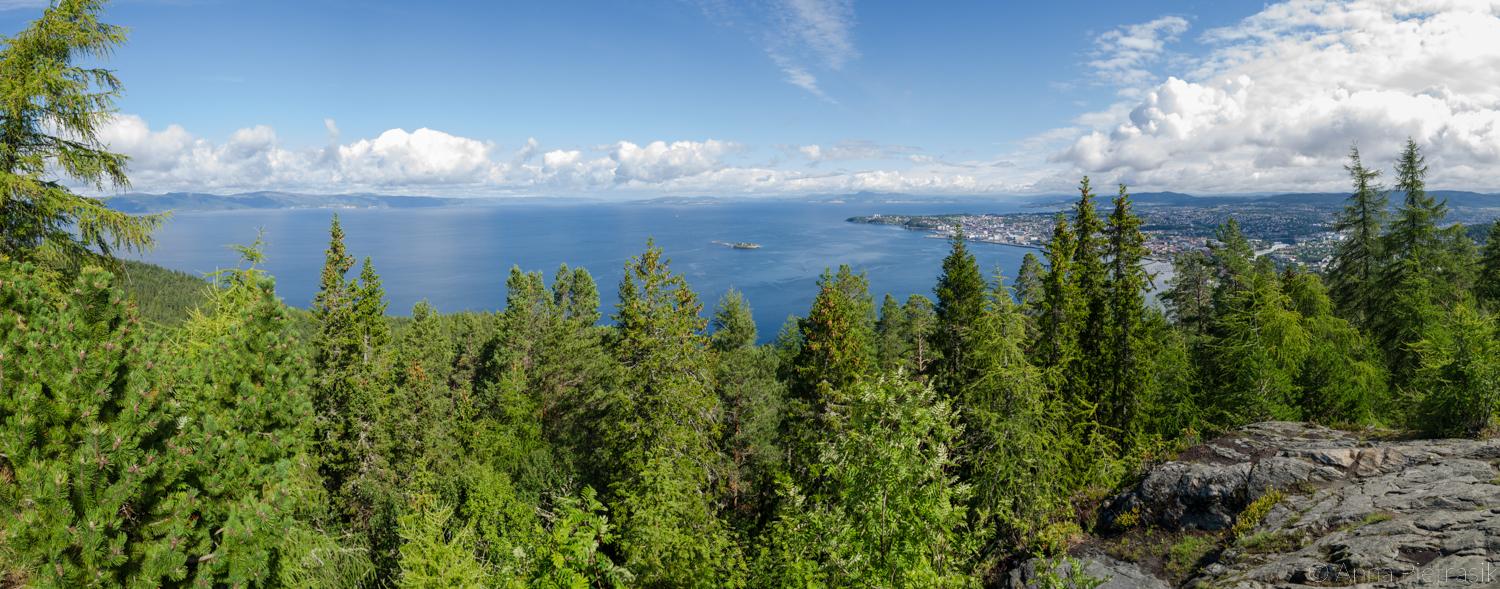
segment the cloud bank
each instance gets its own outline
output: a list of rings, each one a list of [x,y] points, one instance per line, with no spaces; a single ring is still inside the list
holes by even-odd
[[[1091,126],[1059,151],[1052,161],[1147,186],[1206,192],[1286,190],[1344,190],[1346,183],[1341,167],[1350,144],[1357,143],[1370,161],[1392,160],[1401,143],[1410,136],[1425,148],[1433,171],[1430,181],[1437,185],[1485,189],[1500,188],[1500,2],[1454,0],[1364,0],[1349,2],[1297,0],[1273,5],[1231,27],[1206,31],[1200,38],[1212,48],[1204,55],[1186,62],[1184,70],[1145,90],[1137,100],[1080,118]],[[1160,46],[1142,42],[1139,50],[1107,62],[1123,81],[1136,80],[1142,58],[1160,54]]]

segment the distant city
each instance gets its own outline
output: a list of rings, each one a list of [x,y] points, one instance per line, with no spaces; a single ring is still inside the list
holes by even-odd
[[[1344,204],[1340,196],[1329,194],[1293,194],[1259,197],[1200,197],[1171,193],[1151,193],[1134,202],[1136,213],[1142,217],[1151,259],[1168,262],[1178,252],[1206,249],[1217,227],[1233,217],[1261,254],[1270,257],[1278,266],[1299,265],[1319,271],[1325,270],[1341,237],[1333,228],[1334,220]],[[990,214],[897,215],[877,214],[849,218],[848,222],[899,226],[910,230],[930,232],[933,237],[950,237],[958,226],[973,241],[1042,249],[1051,237],[1057,212],[1050,211]],[[1438,192],[1449,201],[1449,221],[1464,225],[1476,240],[1484,239],[1488,223],[1500,217],[1500,196],[1466,192]],[[1111,204],[1105,195],[1096,200],[1101,215],[1107,215]],[[1391,195],[1392,206],[1399,204],[1400,194]],[[1056,202],[1058,209],[1071,205],[1063,202]]]

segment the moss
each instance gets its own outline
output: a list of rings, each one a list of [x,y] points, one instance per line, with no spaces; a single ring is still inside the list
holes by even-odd
[[[1263,531],[1251,535],[1241,540],[1239,544],[1245,552],[1254,554],[1277,553],[1291,552],[1301,548],[1305,545],[1305,538],[1303,534],[1295,532],[1275,532]]]
[[[1276,505],[1286,498],[1283,492],[1273,489],[1269,489],[1260,497],[1252,502],[1237,516],[1232,532],[1233,538],[1243,538],[1247,536],[1254,530]]]
[[[1168,553],[1169,557],[1166,566],[1167,572],[1182,578],[1198,568],[1200,563],[1211,553],[1215,551],[1217,544],[1213,538],[1207,536],[1189,535],[1183,537],[1171,546]]]

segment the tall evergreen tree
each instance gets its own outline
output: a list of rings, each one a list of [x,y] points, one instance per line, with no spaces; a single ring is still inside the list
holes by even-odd
[[[1488,230],[1488,235],[1482,251],[1478,276],[1476,282],[1476,295],[1479,301],[1493,309],[1500,310],[1500,219],[1497,219]]]
[[[356,304],[356,287],[345,278],[355,262],[344,247],[344,234],[336,214],[330,223],[330,239],[320,279],[320,288],[313,301],[312,314],[316,327],[313,345],[315,433],[320,473],[339,513],[349,522],[369,514],[355,495],[354,483],[367,463],[368,455],[361,446],[366,437],[368,421],[362,413],[369,408],[358,385],[358,366],[363,357]]]
[[[882,372],[894,371],[904,366],[910,354],[909,343],[906,339],[908,322],[904,310],[895,297],[888,293],[883,298],[876,324],[877,352],[878,366]]]
[[[935,388],[948,398],[953,399],[978,376],[979,369],[967,356],[974,346],[972,332],[984,310],[987,285],[974,257],[967,249],[962,228],[957,227],[950,241],[950,252],[942,264],[942,272],[934,289],[937,302],[935,307],[937,323],[932,339],[936,361],[930,368]]]
[[[1072,259],[1075,247],[1074,233],[1070,229],[1065,217],[1059,214],[1056,219],[1053,234],[1044,251],[1049,268],[1044,281],[1038,323],[1038,336],[1034,343],[1033,356],[1040,367],[1054,370],[1067,367],[1077,356],[1077,321],[1081,311],[1081,307],[1075,281],[1072,277]]]
[[[84,185],[99,190],[128,187],[125,155],[109,151],[98,132],[114,115],[114,100],[120,94],[121,83],[111,70],[77,64],[106,58],[125,38],[125,29],[98,21],[103,0],[60,0],[49,5],[40,18],[18,34],[4,39],[0,54],[0,255],[19,260],[37,260],[53,265],[71,265],[86,261],[112,264],[112,250],[140,251],[152,245],[151,232],[162,223],[163,215],[136,217],[109,208],[103,201],[75,193],[69,186]]]
[[[1162,295],[1167,311],[1175,322],[1190,334],[1202,335],[1206,332],[1212,316],[1213,292],[1215,287],[1213,265],[1208,255],[1201,251],[1191,250],[1177,253],[1172,259],[1173,273],[1167,289]]]
[[[1105,258],[1107,245],[1103,222],[1098,215],[1089,179],[1085,177],[1080,184],[1080,197],[1074,208],[1073,227],[1075,234],[1075,246],[1071,261],[1069,278],[1074,282],[1078,298],[1077,335],[1078,354],[1067,370],[1068,387],[1076,394],[1094,403],[1100,403],[1104,394],[1101,377],[1104,370],[1104,352],[1107,346],[1108,280]]]
[[[714,491],[721,409],[713,385],[712,361],[699,301],[682,276],[672,272],[660,249],[649,241],[646,252],[629,261],[620,285],[613,352],[623,369],[622,388],[611,398],[598,432],[615,468],[610,475],[613,511],[620,517],[620,546],[626,567],[637,574],[640,584],[664,586],[683,580],[706,586],[735,583],[740,574],[741,559],[724,523],[718,519]]]
[[[1404,194],[1403,202],[1392,222],[1384,243],[1386,258],[1379,285],[1385,296],[1382,312],[1372,328],[1385,354],[1397,386],[1405,386],[1416,369],[1418,359],[1411,346],[1420,339],[1437,312],[1442,290],[1442,262],[1444,246],[1439,228],[1447,212],[1446,204],[1425,192],[1425,177],[1428,169],[1416,143],[1409,139],[1398,161],[1396,189]]]
[[[856,274],[848,265],[842,265],[836,273],[825,271],[819,280],[819,292],[814,300],[808,316],[800,321],[801,342],[798,355],[793,361],[793,372],[790,384],[793,395],[808,405],[811,411],[818,412],[835,398],[840,390],[847,388],[876,367],[876,353],[874,335],[874,309],[868,290],[868,282],[864,274]]]
[[[755,346],[756,330],[749,306],[738,291],[731,290],[718,302],[713,321],[712,346],[718,355],[716,379],[720,403],[723,410],[721,446],[729,456],[726,484],[730,507],[741,528],[758,526],[774,499],[774,477],[781,467],[780,425],[784,409],[785,388],[776,378],[777,358],[773,349]]]
[[[1345,166],[1352,180],[1353,190],[1343,211],[1334,223],[1334,230],[1344,235],[1337,246],[1328,273],[1331,297],[1337,309],[1357,325],[1369,326],[1379,314],[1382,298],[1378,281],[1383,259],[1382,231],[1384,227],[1388,204],[1386,195],[1377,182],[1379,171],[1364,167],[1357,147],[1350,147],[1350,163]]]
[[[1023,313],[1033,321],[1039,316],[1038,310],[1042,300],[1046,270],[1033,252],[1027,252],[1024,256],[1014,283],[1014,293]]]
[[[1067,420],[1059,419],[1055,398],[1048,394],[1041,373],[1026,359],[1027,322],[998,276],[983,315],[974,327],[977,337],[971,355],[982,367],[981,377],[967,385],[958,405],[963,426],[962,444],[958,448],[964,479],[974,485],[976,512],[988,518],[983,527],[995,531],[1006,550],[1027,551],[1034,536],[1063,512],[1070,492],[1065,438],[1069,435]]]
[[[952,406],[933,391],[899,375],[860,382],[848,392],[848,405],[835,434],[826,434],[819,443],[817,471],[823,474],[822,491],[810,494],[794,486],[787,491],[756,564],[756,585],[771,587],[816,587],[864,585],[888,587],[953,587],[973,584],[969,569],[985,535],[969,528],[966,504],[971,490],[948,474],[954,465],[951,449],[958,442],[959,428]]]
[[[1107,240],[1106,326],[1107,346],[1100,352],[1106,363],[1100,375],[1101,416],[1103,423],[1116,433],[1121,442],[1139,426],[1137,418],[1149,379],[1148,359],[1142,356],[1146,341],[1145,325],[1147,310],[1144,297],[1152,279],[1143,264],[1147,252],[1141,219],[1133,213],[1127,188],[1122,184],[1113,202],[1114,206],[1105,233]]]

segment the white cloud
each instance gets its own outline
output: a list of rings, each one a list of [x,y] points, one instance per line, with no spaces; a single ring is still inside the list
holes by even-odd
[[[318,148],[292,149],[282,145],[272,127],[254,126],[236,131],[221,143],[198,137],[174,124],[155,131],[139,116],[120,115],[102,129],[101,138],[110,148],[129,155],[133,189],[146,192],[197,191],[224,193],[259,190],[280,190],[317,193],[380,192],[400,194],[439,194],[458,195],[614,193],[631,194],[790,194],[871,191],[941,193],[1015,192],[1026,189],[1009,162],[988,161],[948,163],[919,153],[916,148],[855,141],[785,148],[808,157],[809,161],[891,161],[902,169],[860,169],[825,172],[737,162],[745,157],[746,147],[723,140],[624,142],[581,148],[545,148],[534,138],[514,148],[425,128],[412,131],[391,128],[375,137],[337,143],[337,124],[329,119],[323,123],[334,143]]]
[[[736,3],[723,0],[696,0],[702,12],[717,25],[742,31],[760,44],[785,81],[806,91],[818,98],[833,104],[838,104],[820,85],[819,73],[836,72],[860,55],[852,38],[855,18],[852,0],[772,0],[762,3]]]
[[[1153,75],[1145,68],[1161,59],[1166,49],[1166,44],[1175,40],[1190,27],[1187,20],[1177,16],[1164,16],[1145,23],[1123,26],[1100,35],[1095,41],[1095,50],[1088,65],[1102,78],[1121,87],[1128,88],[1147,81]]]
[[[1271,6],[1233,26],[1209,31],[1202,37],[1213,49],[1127,104],[1078,119],[1087,128],[1053,158],[1085,172],[1111,174],[1141,186],[1210,192],[1286,190],[1342,190],[1346,184],[1341,166],[1350,143],[1358,143],[1370,162],[1391,158],[1408,135],[1426,148],[1434,185],[1492,190],[1500,185],[1500,2],[1451,0],[1360,0],[1356,1],[1296,0]]]
[[[847,140],[826,146],[817,144],[805,145],[796,148],[796,152],[806,159],[812,166],[825,162],[863,160],[881,160],[904,159],[919,163],[935,162],[936,157],[920,154],[918,148],[898,145],[888,145],[862,140]]]

